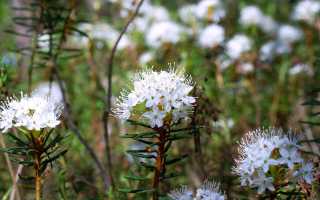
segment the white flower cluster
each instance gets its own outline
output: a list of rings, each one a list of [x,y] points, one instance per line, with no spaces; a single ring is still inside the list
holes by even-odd
[[[152,127],[161,127],[166,123],[175,123],[182,119],[187,118],[192,109],[195,102],[195,97],[189,96],[189,94],[193,88],[193,86],[190,78],[179,74],[172,70],[168,71],[162,71],[158,72],[149,70],[136,74],[133,80],[133,89],[129,92],[123,92],[121,96],[117,101],[114,112],[120,119],[125,120],[129,119],[131,117],[137,116],[147,120],[149,125]]]
[[[218,22],[223,18],[225,17],[226,13],[225,8],[224,10],[222,3],[221,4],[220,0],[201,0],[197,5],[195,11],[196,16],[200,19],[203,19],[214,22]]]
[[[154,52],[150,51],[147,51],[140,55],[139,62],[140,65],[145,65],[151,61],[152,61],[152,60],[155,56]]]
[[[225,33],[224,28],[218,25],[214,24],[208,26],[200,32],[199,39],[198,38],[200,46],[204,48],[211,48],[215,47],[219,45],[224,41],[224,37]]]
[[[285,24],[280,26],[277,32],[277,38],[264,44],[260,49],[260,59],[263,61],[269,61],[273,59],[276,55],[280,55],[290,53],[292,50],[292,44],[302,39],[303,35],[302,31],[294,26],[288,25]]]
[[[197,5],[193,4],[186,4],[188,5],[181,6],[178,11],[179,16],[182,22],[186,23],[187,24],[194,24],[196,21],[196,11]]]
[[[275,190],[274,182],[274,178],[276,175],[271,172],[271,168],[275,166],[283,170],[278,170],[278,173],[285,173],[280,176],[285,176],[293,181],[298,179],[303,180],[310,185],[313,180],[312,163],[308,163],[303,159],[299,150],[300,146],[298,145],[298,141],[296,137],[290,133],[287,136],[282,130],[271,128],[273,129],[262,130],[258,129],[247,134],[241,141],[239,149],[240,156],[236,161],[236,165],[234,168],[234,173],[240,176],[241,185],[254,188],[258,188],[258,193],[262,193],[266,190],[273,191]]]
[[[230,59],[235,60],[239,58],[242,54],[243,53],[249,51],[252,47],[252,43],[251,39],[246,36],[241,34],[237,34],[227,42],[226,47],[226,52]]]
[[[290,25],[281,25],[279,29],[277,34],[278,40],[279,40],[286,43],[290,44],[296,42],[301,39],[303,35],[301,30],[297,28]]]
[[[119,36],[119,32],[107,23],[98,23],[92,24],[86,23],[82,23],[78,25],[78,29],[86,33],[89,37],[91,39],[97,40],[96,44],[98,48],[101,48],[104,44],[113,45],[118,37]],[[127,35],[123,35],[118,45],[118,49],[121,50],[130,47],[134,45],[133,43]],[[89,44],[89,40],[88,38],[78,34],[72,38],[74,43],[77,45],[84,46],[88,46]]]
[[[306,23],[312,24],[314,23],[317,15],[320,11],[320,3],[319,1],[311,0],[303,0],[305,1],[301,1],[296,5],[292,14],[292,17],[294,20],[308,22]]]
[[[181,37],[181,36],[184,32],[184,28],[178,24],[174,22],[170,21],[163,21],[161,22],[155,23],[151,26],[146,35],[146,43],[150,46],[154,48],[162,47],[161,46],[162,44],[171,43],[171,44],[175,44],[180,41]]]
[[[277,28],[277,23],[269,16],[264,15],[261,10],[257,6],[251,5],[249,6],[247,6],[242,9],[240,15],[240,24],[244,25],[245,26],[256,26],[260,28],[266,33],[274,33]]]
[[[292,68],[289,69],[289,74],[292,75],[297,75],[301,73],[303,73],[307,75],[313,75],[313,68],[309,65],[305,63],[297,63],[299,64],[295,64]]]
[[[250,25],[256,25],[256,26],[260,25],[263,15],[262,11],[256,6],[252,5],[248,6],[247,6],[243,8],[242,9],[240,15],[240,24],[247,26]]]
[[[21,94],[21,98],[9,98],[4,102],[2,102],[0,114],[0,128],[2,132],[6,132],[10,129],[14,127],[21,128],[29,130],[36,130],[38,131],[45,128],[53,128],[60,124],[59,118],[61,114],[62,110],[61,104],[56,104],[47,97],[39,96],[28,96]]]
[[[33,89],[32,96],[38,96],[42,97],[47,98],[53,103],[57,105],[62,104],[63,99],[63,95],[58,84],[59,83],[54,82],[50,83],[51,82],[42,82],[44,83],[40,83],[34,90]]]
[[[184,186],[179,189],[170,192],[169,197],[173,200],[223,200],[225,199],[219,188],[219,184],[218,184],[214,182],[210,182],[206,181],[201,187],[197,189],[195,198],[193,197],[193,193],[188,187]]]

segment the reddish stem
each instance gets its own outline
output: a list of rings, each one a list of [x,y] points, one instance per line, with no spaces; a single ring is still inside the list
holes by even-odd
[[[167,140],[167,131],[163,128],[159,129],[157,129],[157,130],[159,134],[158,141],[158,145],[156,161],[154,176],[153,181],[153,190],[154,188],[153,196],[153,200],[158,200],[159,196],[158,191],[159,191],[159,187],[161,180],[163,173],[164,175],[165,169],[165,147]]]

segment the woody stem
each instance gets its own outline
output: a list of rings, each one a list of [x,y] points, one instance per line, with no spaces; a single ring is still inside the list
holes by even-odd
[[[167,131],[164,129],[159,129],[158,132],[159,132],[158,141],[157,157],[156,158],[155,170],[153,180],[153,190],[154,188],[153,195],[153,200],[158,200],[159,198],[159,186],[163,175],[165,170],[165,146],[167,139]]]

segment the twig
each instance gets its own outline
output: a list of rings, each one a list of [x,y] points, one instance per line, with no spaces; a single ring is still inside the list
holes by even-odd
[[[108,70],[107,79],[108,77],[108,82],[107,97],[104,101],[105,105],[104,111],[102,117],[103,124],[104,130],[105,147],[107,158],[108,171],[110,176],[112,186],[114,187],[114,183],[112,175],[112,164],[110,144],[109,137],[109,130],[108,125],[109,121],[109,117],[111,110],[111,106],[112,86],[113,64],[114,57],[119,43],[122,37],[125,33],[127,30],[129,26],[133,21],[137,15],[141,6],[142,6],[144,0],[140,0],[139,4],[137,6],[135,11],[131,16],[122,30],[112,48],[110,55],[107,62]]]
[[[108,175],[103,165],[98,158],[95,152],[94,151],[82,136],[80,131],[78,127],[77,127],[74,119],[72,115],[71,107],[66,95],[66,90],[64,87],[62,79],[59,72],[57,62],[56,62],[61,49],[64,42],[69,29],[69,26],[71,22],[71,17],[73,10],[74,9],[70,9],[69,15],[67,17],[65,21],[63,29],[63,33],[60,38],[57,50],[53,56],[52,59],[52,71],[54,76],[57,81],[62,94],[64,107],[65,109],[64,116],[67,122],[67,125],[69,129],[73,132],[85,148],[86,150],[92,158],[98,168],[100,172],[100,174],[104,184],[104,190],[108,189],[110,185],[110,181],[108,177]],[[72,8],[74,8],[75,3],[76,2],[71,0]]]
[[[153,185],[152,185],[154,190],[153,192],[153,196],[152,200],[158,200],[159,198],[159,188],[162,177],[163,178],[165,171],[165,148],[167,140],[167,136],[168,136],[167,130],[163,129],[156,130],[159,134],[158,141],[157,141],[159,144],[157,150],[157,155],[156,159],[155,168],[153,179]]]
[[[22,173],[23,165],[20,164],[18,167],[18,169],[17,169],[14,181],[14,185],[15,184],[11,192],[10,196],[10,200],[15,200],[15,195],[17,196],[17,200],[18,200],[22,199],[20,198],[20,194],[17,187],[17,184],[19,180],[19,175]]]
[[[17,183],[15,179],[15,176],[12,164],[9,157],[7,153],[4,153],[7,166],[8,166],[9,172],[12,179],[13,187],[12,191],[16,191],[17,189]],[[0,143],[2,148],[6,148],[6,145],[2,134],[0,134]],[[20,199],[20,195],[21,194],[17,193],[17,199],[21,200]]]

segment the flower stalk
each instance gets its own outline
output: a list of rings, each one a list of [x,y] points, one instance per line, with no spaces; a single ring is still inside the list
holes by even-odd
[[[41,173],[41,157],[43,153],[43,142],[41,138],[34,138],[33,134],[31,134],[33,146],[34,146],[33,148],[35,149],[34,154],[34,162],[35,186],[35,199],[37,200],[41,200],[41,195],[42,187],[41,180],[42,182]]]
[[[153,180],[153,190],[154,188],[153,196],[153,200],[157,200],[159,195],[158,196],[159,187],[161,180],[163,174],[165,174],[165,148],[167,140],[167,135],[168,133],[166,129],[164,128],[157,129],[157,131],[159,133],[158,140],[158,146],[156,160],[154,175]]]

